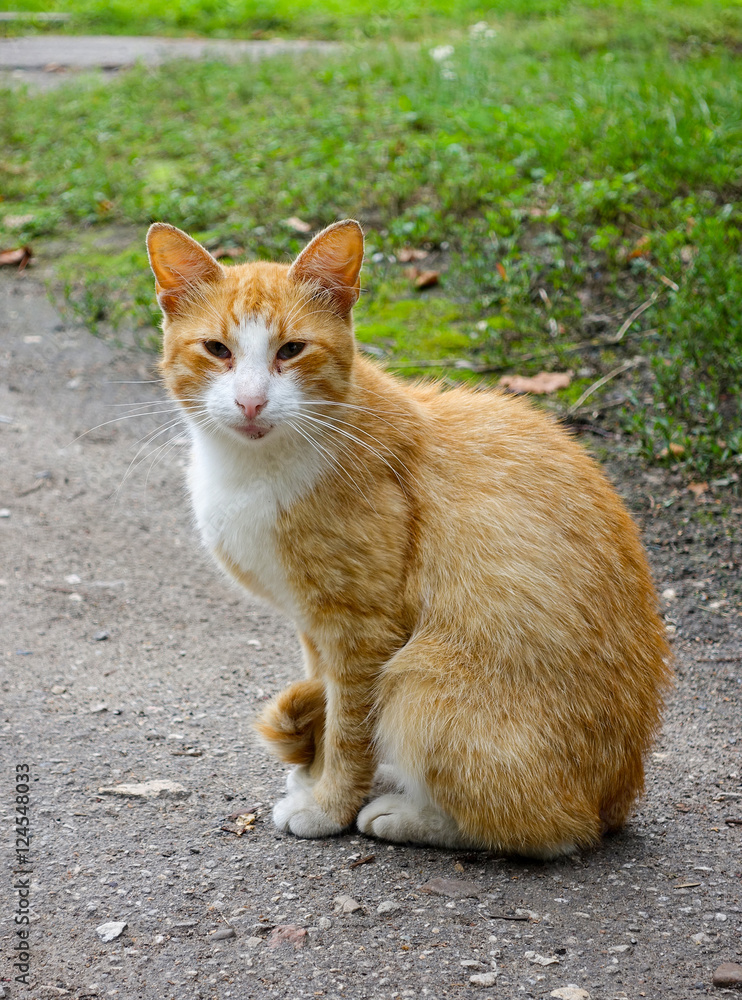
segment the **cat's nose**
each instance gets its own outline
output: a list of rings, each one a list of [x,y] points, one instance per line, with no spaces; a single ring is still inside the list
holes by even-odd
[[[263,396],[256,396],[254,397],[246,397],[235,399],[236,405],[243,413],[248,420],[254,419],[261,411],[267,403],[267,398]]]

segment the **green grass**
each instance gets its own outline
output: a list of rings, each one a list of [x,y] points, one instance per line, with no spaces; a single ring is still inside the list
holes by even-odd
[[[300,62],[274,59],[259,65],[192,65],[133,71],[108,85],[76,84],[50,94],[0,93],[0,169],[4,169],[0,221],[2,246],[33,240],[36,248],[67,246],[57,270],[71,307],[92,326],[123,321],[136,324],[145,339],[158,319],[141,241],[150,220],[165,219],[215,246],[243,247],[248,257],[290,259],[305,241],[282,222],[296,214],[318,228],[338,217],[355,216],[365,225],[369,247],[364,296],[357,312],[359,336],[408,372],[471,378],[473,369],[523,373],[571,368],[577,380],[558,398],[565,409],[593,382],[640,353],[647,361],[596,391],[579,413],[599,412],[627,431],[647,458],[660,460],[664,450],[696,475],[709,475],[741,461],[742,335],[739,306],[742,294],[742,78],[738,53],[742,40],[742,6],[734,3],[555,5],[544,1],[533,20],[496,19],[495,37],[470,37],[461,14],[449,33],[454,52],[434,59],[432,45],[356,43],[333,58],[310,56]],[[394,258],[406,246],[427,248],[431,256],[418,266],[442,271],[440,286],[420,294]],[[651,305],[616,344],[608,343],[628,314],[657,293]],[[338,20],[337,33],[349,38],[356,12],[326,7]],[[106,250],[110,229],[131,234],[131,242]],[[2,227],[7,216],[31,216],[21,228]]]
[[[586,12],[590,16],[611,9],[623,14],[629,31],[641,32],[643,20],[661,19],[663,33],[681,32],[690,25],[701,41],[707,38],[725,18],[724,6],[734,12],[738,0],[724,4],[698,0],[687,0],[681,7],[680,22],[676,24],[678,5],[671,0],[467,0],[305,0],[168,0],[53,0],[0,0],[0,10],[68,14],[68,23],[8,22],[0,24],[6,33],[30,30],[81,33],[194,35],[241,37],[294,36],[351,40],[374,38],[419,38],[425,35],[460,29],[484,20],[512,24],[524,19],[567,20],[577,24]]]

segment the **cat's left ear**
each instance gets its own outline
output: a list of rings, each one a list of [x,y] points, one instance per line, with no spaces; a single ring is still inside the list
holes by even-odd
[[[176,227],[163,223],[154,223],[147,233],[147,246],[150,264],[156,280],[156,292],[159,304],[165,314],[171,316],[177,313],[183,301],[194,286],[204,282],[208,283],[220,280],[224,277],[224,270],[212,256],[197,242]]]
[[[299,255],[290,268],[289,275],[292,279],[317,284],[330,293],[340,315],[346,316],[358,299],[360,292],[359,276],[363,260],[363,233],[359,224],[353,220],[345,220],[331,225],[318,234]]]

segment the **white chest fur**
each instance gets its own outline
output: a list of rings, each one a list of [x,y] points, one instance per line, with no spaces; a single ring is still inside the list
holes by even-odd
[[[222,553],[246,575],[251,576],[285,614],[298,623],[299,615],[297,601],[280,559],[276,526],[280,512],[313,487],[323,467],[313,449],[301,446],[277,429],[276,440],[234,442],[222,434],[212,434],[192,427],[193,445],[189,484],[197,524],[204,542],[211,551]]]

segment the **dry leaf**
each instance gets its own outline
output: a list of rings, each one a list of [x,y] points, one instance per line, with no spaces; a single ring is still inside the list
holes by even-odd
[[[649,235],[643,235],[634,245],[634,246],[627,256],[628,260],[639,258],[645,258],[649,256],[650,248],[650,239]]]
[[[672,442],[668,448],[664,448],[659,454],[659,458],[666,458],[671,454],[676,457],[680,457],[685,454],[685,449],[683,445]]]
[[[29,246],[25,246],[17,248],[9,249],[0,251],[0,266],[17,266],[19,271],[23,271],[33,256],[33,252]]]
[[[223,825],[221,829],[225,832],[233,833],[240,838],[245,832],[252,832],[257,818],[255,813],[238,813],[229,817],[230,822],[229,825]]]
[[[293,229],[294,231],[305,234],[311,232],[312,228],[311,224],[308,223],[297,217],[293,216],[283,220],[284,224]]]
[[[507,274],[506,270],[504,266],[501,262],[497,262],[495,266],[498,273],[502,280],[507,281]]]
[[[500,385],[515,393],[548,394],[569,386],[571,381],[572,371],[560,373],[541,372],[532,377],[518,376],[506,376],[500,379]]]
[[[427,270],[427,271],[420,272],[415,280],[415,286],[421,290],[437,285],[439,283],[440,273],[439,271]]]
[[[694,482],[688,484],[688,490],[694,494],[698,498],[708,491],[709,487],[708,482]]]
[[[412,261],[416,261],[423,260],[429,256],[429,252],[425,250],[409,247],[405,247],[396,252],[397,260],[402,263],[408,263]]]

